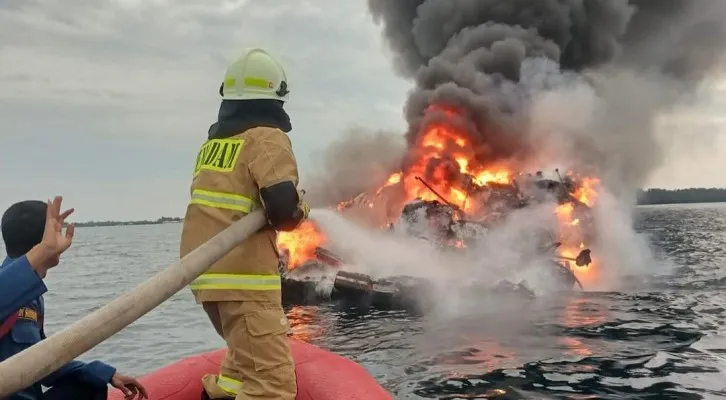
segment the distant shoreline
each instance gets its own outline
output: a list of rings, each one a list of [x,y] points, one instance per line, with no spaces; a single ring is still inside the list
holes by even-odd
[[[689,188],[687,189],[666,190],[664,189],[651,189],[639,191],[637,195],[637,205],[697,204],[700,203],[717,203],[726,202],[726,189],[718,188]]]
[[[95,221],[74,223],[74,226],[79,227],[103,227],[126,226],[160,225],[162,224],[177,223],[182,223],[184,218],[172,218],[163,222],[157,221],[149,221],[145,220],[131,221]],[[673,205],[690,204],[709,204],[726,203],[726,198],[725,200],[705,201],[688,201],[680,202],[658,203],[641,203],[639,202],[635,205],[640,206]]]
[[[678,189],[674,190],[654,189],[642,190],[638,192],[638,197],[637,206],[665,205],[692,204],[726,203],[726,189],[714,188],[690,188],[688,189]],[[157,225],[171,223],[181,223],[184,219],[180,217],[162,217],[156,220],[109,221],[93,221],[74,223],[75,227],[98,227],[121,226],[146,225]]]
[[[714,201],[693,201],[675,202],[653,203],[641,203],[639,202],[635,205],[639,207],[642,206],[644,207],[649,206],[657,206],[678,205],[701,204],[722,204],[726,203],[726,200],[718,200]]]
[[[75,227],[100,227],[123,226],[146,225],[156,225],[174,223],[179,223],[183,222],[183,218],[177,217],[162,217],[156,220],[143,220],[121,221],[92,221],[73,223]]]

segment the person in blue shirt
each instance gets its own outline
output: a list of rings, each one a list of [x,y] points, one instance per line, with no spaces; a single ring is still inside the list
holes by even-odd
[[[74,210],[60,213],[62,198],[57,197],[51,202],[25,201],[12,205],[3,215],[0,223],[7,256],[0,266],[0,357],[0,362],[46,338],[43,327],[44,305],[42,296],[47,290],[42,281],[48,270],[59,263],[60,254],[71,246],[74,230],[71,224],[63,235],[62,228],[64,221]],[[115,368],[99,361],[87,363],[74,360],[32,386],[10,396],[7,400],[106,400],[109,384],[121,390],[128,399],[148,399],[145,388],[136,380],[118,373]],[[50,388],[44,393],[42,387]]]
[[[13,313],[19,309],[24,305],[41,296],[47,289],[42,280],[46,273],[47,269],[40,267],[38,263],[34,263],[30,261],[31,256],[23,256],[15,260],[0,268],[0,291],[3,295],[0,298],[0,321],[4,321]],[[4,332],[1,328],[0,332]]]
[[[0,269],[0,293],[4,294],[0,299],[0,322],[9,320],[8,316],[13,314],[23,306],[39,297],[48,290],[42,281],[49,270],[58,264],[58,257],[70,247],[75,229],[71,223],[63,236],[60,227],[56,233],[55,221],[63,222],[74,210],[70,209],[56,217],[52,215],[54,207],[46,207],[46,223],[45,230],[41,243],[37,244],[26,254],[14,260]],[[4,328],[0,327],[0,333]],[[0,334],[1,338],[5,334]]]

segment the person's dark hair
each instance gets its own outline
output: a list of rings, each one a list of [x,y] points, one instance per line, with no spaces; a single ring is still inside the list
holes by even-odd
[[[0,224],[7,254],[10,258],[16,258],[25,254],[42,241],[45,225],[47,205],[44,201],[28,200],[13,204],[7,209],[3,215]]]

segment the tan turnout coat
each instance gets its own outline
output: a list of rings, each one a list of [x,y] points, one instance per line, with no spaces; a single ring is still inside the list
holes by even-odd
[[[263,206],[260,196],[260,189],[290,179],[297,187],[298,181],[298,170],[289,137],[282,130],[266,127],[255,127],[232,137],[221,139],[211,139],[204,143],[197,156],[191,191],[192,198],[186,212],[181,239],[180,252],[182,257],[207,241],[254,209]],[[271,227],[267,226],[240,244],[215,264],[191,286],[197,302],[238,301],[280,301],[278,262],[279,256],[276,246],[276,233]]]

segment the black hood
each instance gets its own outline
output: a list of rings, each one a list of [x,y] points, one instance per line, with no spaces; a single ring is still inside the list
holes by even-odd
[[[269,127],[279,129],[287,133],[291,130],[291,126],[290,117],[283,108],[283,102],[278,100],[268,99],[262,99],[260,100],[223,100],[220,106],[218,117],[218,121],[210,126],[208,134],[208,139],[219,139],[233,136],[255,127]]]

